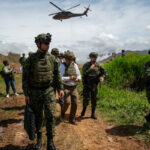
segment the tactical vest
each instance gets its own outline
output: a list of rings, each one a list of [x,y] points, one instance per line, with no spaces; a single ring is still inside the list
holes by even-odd
[[[21,65],[23,65],[26,59],[27,58],[21,57],[20,60],[19,60]]]
[[[72,63],[69,65],[65,63],[63,63],[65,66],[65,72],[64,76],[66,77],[69,76],[69,77],[73,76],[77,77],[77,75],[75,67],[74,68],[74,63]]]
[[[34,88],[47,88],[52,84],[53,80],[53,72],[54,68],[52,63],[50,61],[50,54],[46,54],[45,56],[41,58],[42,57],[34,57],[33,61],[32,59],[33,55],[31,55],[31,66],[30,71],[31,75],[30,82],[30,86]]]
[[[100,72],[100,66],[96,63],[94,68],[89,70],[88,74],[86,75],[90,78],[91,77],[95,77],[99,76]],[[88,64],[88,70],[91,66],[91,63]]]

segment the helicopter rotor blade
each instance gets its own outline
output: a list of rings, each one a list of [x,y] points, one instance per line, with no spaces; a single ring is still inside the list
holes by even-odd
[[[57,14],[58,13],[53,13],[51,14],[47,15],[50,16]]]
[[[61,11],[64,11],[62,9],[53,3],[52,2],[48,2],[51,4],[55,7]]]
[[[66,10],[74,9],[73,8],[80,6],[80,4],[76,5]]]

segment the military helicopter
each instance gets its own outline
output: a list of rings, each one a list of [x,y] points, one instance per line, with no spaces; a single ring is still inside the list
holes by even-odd
[[[74,17],[80,17],[85,15],[86,17],[88,12],[90,10],[91,12],[90,8],[90,4],[87,8],[85,6],[86,10],[82,13],[73,13],[67,10],[69,10],[79,6],[80,4],[74,6],[66,10],[63,10],[52,2],[48,2],[51,4],[55,7],[61,11],[57,13],[50,14],[47,16],[51,16],[54,15],[53,18],[53,19],[63,21],[61,20],[68,19]]]

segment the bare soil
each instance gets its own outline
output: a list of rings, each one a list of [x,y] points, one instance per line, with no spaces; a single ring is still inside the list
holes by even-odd
[[[57,104],[56,122],[55,137],[54,141],[56,146],[61,150],[150,150],[150,147],[146,144],[141,142],[133,137],[132,128],[134,131],[136,127],[129,128],[125,126],[116,126],[109,122],[104,121],[104,119],[97,112],[98,120],[94,120],[90,118],[90,110],[87,110],[86,117],[80,117],[81,109],[81,105],[79,101],[77,116],[77,126],[69,124],[68,121],[69,111],[67,112],[65,121],[60,119],[60,108]],[[24,124],[24,109],[25,105],[24,100],[24,95],[20,95],[17,97],[13,96],[8,99],[4,98],[4,99],[0,101],[0,150],[32,150],[36,141],[30,141],[24,129],[23,122]],[[46,148],[46,144],[45,127],[43,129],[44,134],[43,135],[43,150],[47,149]]]

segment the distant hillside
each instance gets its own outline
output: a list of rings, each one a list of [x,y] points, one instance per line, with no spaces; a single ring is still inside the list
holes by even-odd
[[[143,55],[148,53],[148,50],[141,50],[143,51],[135,50],[137,51],[126,50],[126,54],[131,52],[134,53],[140,54]],[[102,63],[110,61],[112,57],[110,53],[109,52],[109,56],[105,59],[104,59],[99,62],[103,62]],[[121,53],[116,53],[116,57],[119,56],[121,56]]]
[[[15,54],[10,52],[8,55],[9,56],[6,56],[2,54],[0,54],[0,63],[4,62],[2,61],[4,60],[8,60],[10,62],[14,63],[18,63],[19,61],[20,55],[19,54]]]

